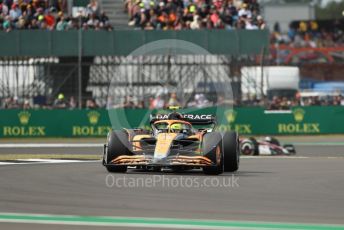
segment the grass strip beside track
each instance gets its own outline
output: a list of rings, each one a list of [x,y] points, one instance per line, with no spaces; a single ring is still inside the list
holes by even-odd
[[[106,137],[96,138],[89,137],[81,138],[52,138],[48,137],[40,138],[42,137],[38,138],[2,138],[0,139],[0,143],[47,143],[101,143],[101,144],[106,142]]]
[[[194,229],[259,229],[257,230],[266,229],[274,230],[279,229],[287,230],[291,229],[296,230],[344,230],[344,225],[301,224],[291,223],[257,222],[235,221],[213,220],[180,219],[156,218],[125,217],[111,217],[89,216],[75,216],[53,215],[28,214],[0,213],[0,222],[23,223],[46,224],[74,225],[87,226],[119,226],[132,227],[171,228]]]
[[[70,159],[87,160],[100,160],[101,158],[102,157],[98,154],[99,155],[79,154],[0,154],[0,161],[16,160],[21,159],[67,159],[72,160]]]

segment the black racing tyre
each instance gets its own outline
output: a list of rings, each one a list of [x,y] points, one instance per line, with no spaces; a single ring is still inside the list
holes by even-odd
[[[256,145],[254,141],[253,141],[249,138],[247,139],[243,139],[240,143],[240,150],[242,155],[257,155],[256,152]]]
[[[223,173],[224,171],[224,161],[222,147],[222,137],[220,133],[216,132],[211,132],[213,133],[206,133],[203,138],[202,144],[202,148],[205,154],[205,156],[209,158],[212,162],[216,162],[216,166],[211,166],[203,167],[203,172],[208,175],[218,175]]]
[[[239,142],[238,135],[236,132],[230,131],[229,132],[225,132],[222,137],[223,139],[222,143],[224,160],[224,171],[227,172],[234,172],[238,170],[239,169],[240,157]]]
[[[291,154],[296,154],[296,150],[294,145],[290,144],[287,144],[283,145],[283,148],[287,149],[290,155]]]
[[[124,131],[110,131],[108,135],[108,141],[107,146],[104,157],[104,162],[109,163],[114,159],[119,156],[122,155],[129,154],[128,144],[129,146],[128,136],[126,132]],[[126,172],[127,170],[127,166],[118,165],[106,165],[108,172]]]

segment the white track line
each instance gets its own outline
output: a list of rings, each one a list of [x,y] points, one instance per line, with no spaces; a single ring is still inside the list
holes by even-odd
[[[308,156],[282,156],[278,155],[276,156],[240,156],[240,159],[344,159],[344,156]]]
[[[0,166],[3,165],[15,165],[19,163],[7,162],[0,162]]]
[[[25,165],[42,164],[55,164],[74,163],[85,163],[96,162],[100,162],[100,160],[68,160],[50,159],[17,159],[17,161],[22,161],[20,162],[12,162],[0,161],[0,166],[5,165]]]
[[[74,163],[85,162],[89,162],[92,160],[72,160],[56,159],[40,159],[36,158],[38,159],[18,159],[18,161],[33,162],[51,163]]]
[[[273,156],[267,156],[261,155],[263,156],[240,156],[240,158],[247,159],[268,159],[266,158],[273,159],[279,159],[283,158],[288,159],[307,159],[311,157],[303,156],[283,156],[279,155]]]
[[[7,144],[0,144],[0,148],[71,148],[90,147],[101,147],[104,145],[100,143],[9,143]]]
[[[251,229],[260,230],[271,230],[271,228],[262,228],[254,227],[256,228],[240,227],[232,227],[210,226],[201,226],[199,225],[195,226],[176,224],[153,224],[137,223],[139,224],[131,223],[109,223],[93,222],[87,223],[79,221],[80,222],[74,221],[75,222],[65,221],[60,221],[38,220],[1,220],[0,218],[0,222],[8,223],[31,224],[55,225],[72,226],[85,226],[90,227],[88,226],[101,227],[122,227],[132,229],[141,228],[150,229],[148,228],[155,229],[173,229],[196,230],[253,230]],[[273,230],[286,230],[281,228],[273,228]],[[65,227],[60,228],[64,229]]]
[[[43,224],[60,225],[92,226],[104,226],[133,228],[184,229],[209,229],[252,230],[285,230],[298,229],[302,230],[316,228],[320,230],[329,229],[343,229],[343,225],[319,224],[292,223],[270,222],[237,221],[213,220],[182,219],[164,218],[125,217],[88,216],[57,215],[41,214],[22,214],[0,213],[0,222],[11,223]]]

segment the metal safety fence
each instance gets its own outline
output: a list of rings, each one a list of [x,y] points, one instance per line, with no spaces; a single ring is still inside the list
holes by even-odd
[[[68,101],[72,97],[76,102],[79,96],[78,92],[81,90],[81,100],[85,106],[87,100],[94,100],[99,107],[111,106],[115,107],[123,104],[127,96],[131,96],[136,103],[148,103],[150,97],[175,92],[183,100],[183,104],[188,103],[187,99],[196,94],[205,94],[211,101],[215,94],[230,88],[234,100],[241,100],[241,87],[249,87],[241,84],[243,76],[241,72],[241,67],[262,64],[257,62],[256,56],[196,55],[152,55],[148,56],[107,56],[83,57],[79,64],[77,57],[23,58],[0,58],[0,97],[3,101],[7,98],[15,98],[19,100],[30,100],[32,106],[52,105],[61,92]],[[78,78],[79,71],[81,71],[81,85]]]

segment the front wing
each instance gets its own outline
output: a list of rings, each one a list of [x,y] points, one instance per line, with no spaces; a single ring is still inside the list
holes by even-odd
[[[190,149],[187,148],[183,149],[171,149],[169,155],[166,157],[161,159],[157,158],[154,158],[154,148],[150,147],[130,152],[130,156],[129,154],[120,155],[111,160],[111,162],[104,164],[105,166],[110,165],[136,166],[159,166],[163,167],[174,166],[189,166],[198,167],[213,166],[217,164],[210,159],[209,160],[208,154],[204,153],[200,150]],[[107,147],[108,146],[104,145],[104,154],[107,150]]]

